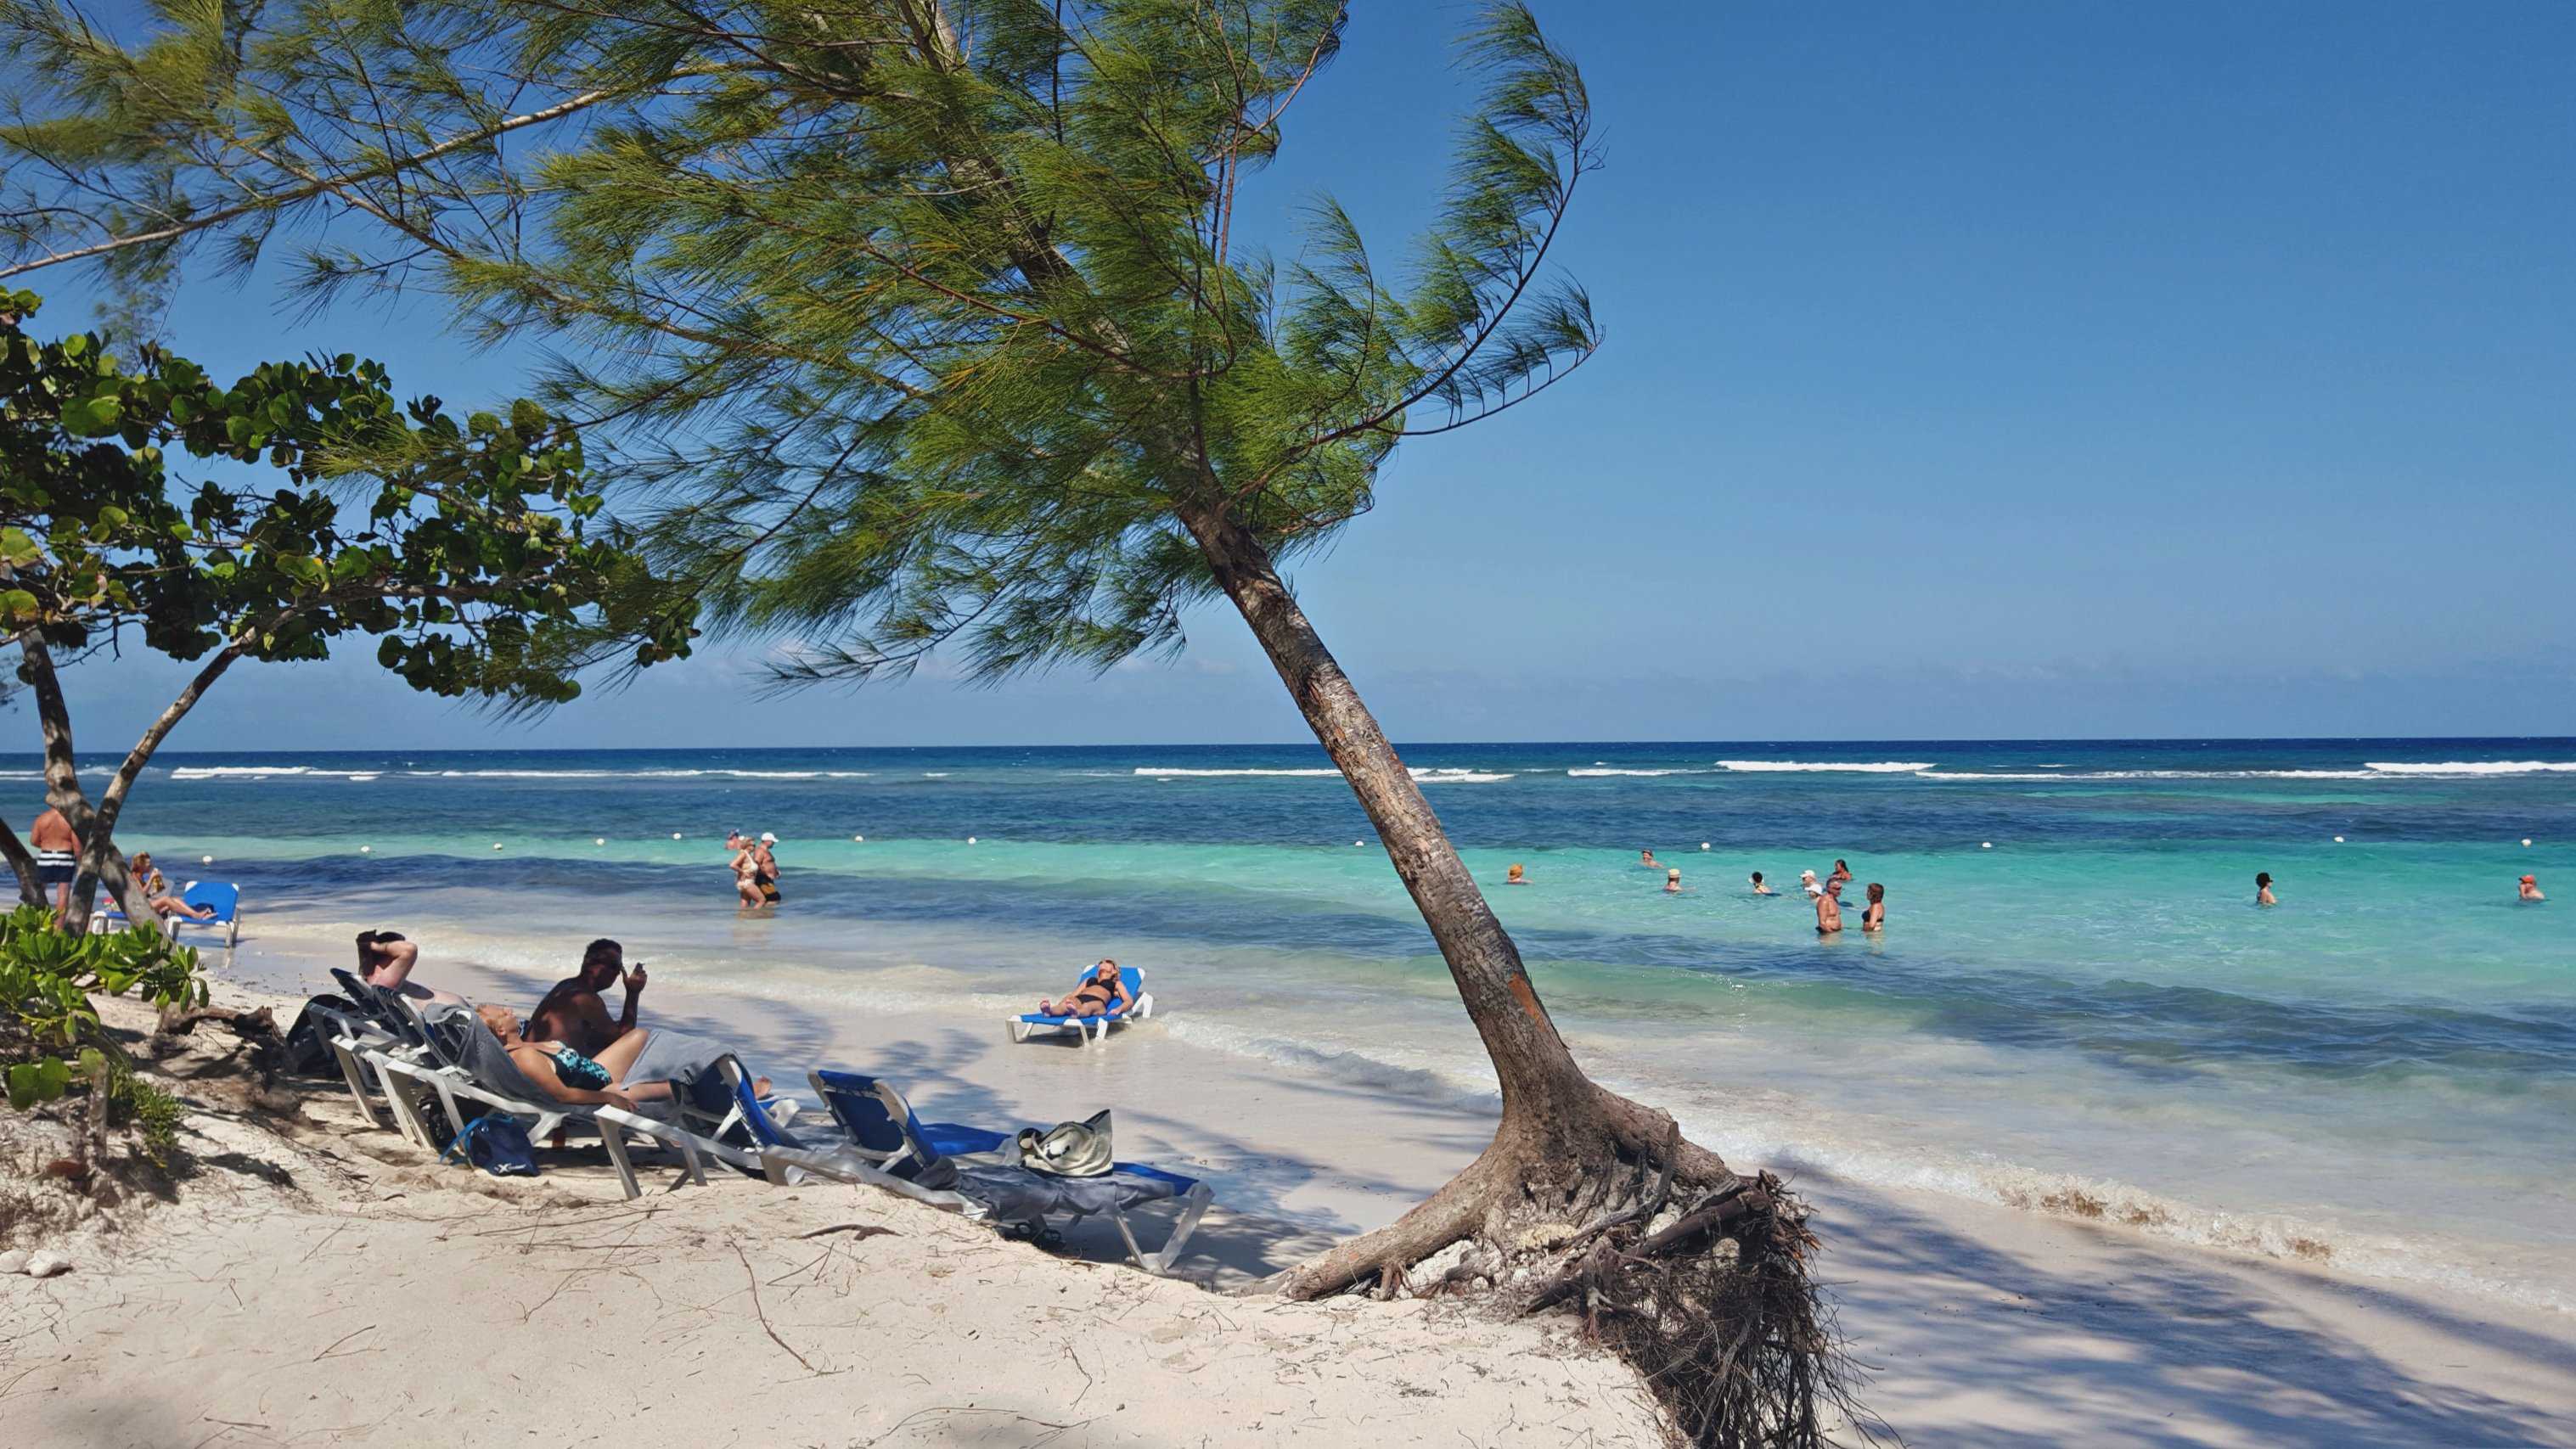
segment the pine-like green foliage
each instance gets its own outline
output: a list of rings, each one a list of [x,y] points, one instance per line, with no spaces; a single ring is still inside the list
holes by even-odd
[[[0,135],[19,268],[94,254],[145,299],[194,252],[235,267],[285,247],[316,306],[349,288],[435,284],[483,336],[548,339],[550,400],[594,429],[592,457],[636,491],[625,506],[648,523],[659,572],[691,578],[712,624],[790,639],[785,678],[868,678],[947,646],[976,677],[1178,646],[1180,609],[1211,583],[1182,515],[1226,514],[1282,559],[1317,545],[1370,505],[1378,470],[1399,438],[1487,417],[1562,376],[1598,343],[1582,291],[1544,272],[1548,245],[1591,158],[1583,82],[1519,3],[1477,15],[1460,53],[1485,79],[1436,225],[1408,264],[1383,273],[1345,214],[1321,201],[1295,258],[1273,263],[1231,235],[1238,189],[1284,142],[1284,114],[1343,42],[1342,0],[641,0],[594,8],[558,0],[164,0],[137,33],[106,39],[61,0],[0,0],[6,91],[22,99]]]

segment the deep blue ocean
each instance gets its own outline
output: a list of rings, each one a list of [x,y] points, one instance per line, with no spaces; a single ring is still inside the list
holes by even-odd
[[[1567,1035],[1597,1074],[1680,1112],[1695,1134],[1732,1155],[2033,1206],[2083,1199],[2150,1232],[2480,1288],[2568,1308],[2576,1292],[2576,739],[1416,745],[1403,752],[1514,935]],[[1347,789],[1313,747],[1144,746],[1079,748],[165,754],[136,790],[120,837],[180,878],[215,873],[304,920],[367,926],[408,895],[464,909],[473,950],[551,960],[586,931],[666,936],[706,981],[862,1002],[892,991],[1014,999],[1031,967],[1110,954],[1151,965],[1174,1030],[1250,1057],[1313,1063],[1387,1090],[1489,1092],[1491,1082],[1435,954]],[[1840,858],[1888,895],[1885,936],[1819,941],[1795,880]],[[727,827],[778,833],[789,903],[774,921],[735,922],[720,839]],[[2445,1186],[2442,1233],[2385,1202],[2393,1165]],[[1680,895],[1637,863],[1642,848],[1685,873]],[[19,812],[35,809],[34,760],[21,759]],[[2274,875],[2279,906],[2254,907],[2254,873]],[[2562,900],[2517,904],[2525,872]],[[1745,881],[1758,868],[1785,894],[1757,899]]]

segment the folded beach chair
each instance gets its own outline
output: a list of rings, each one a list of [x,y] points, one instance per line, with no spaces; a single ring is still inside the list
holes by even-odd
[[[1129,996],[1129,1003],[1123,1007],[1115,1006],[1098,1018],[1030,1013],[1017,1016],[1009,1022],[1013,1042],[1026,1042],[1034,1031],[1072,1029],[1083,1047],[1105,1041],[1110,1026],[1133,1019],[1150,1018],[1154,999],[1142,989],[1140,970],[1132,967],[1120,967],[1119,974]],[[1077,986],[1089,979],[1093,968],[1086,968],[1077,976]]]
[[[417,1059],[417,1052],[378,1023],[370,1006],[370,998],[363,985],[343,969],[332,971],[339,980],[345,996],[360,1009],[356,1013],[340,1011],[316,999],[305,1007],[321,1024],[322,1039],[332,1053],[355,1104],[370,1128],[378,1125],[367,1083],[380,1080],[366,1060],[367,1053],[389,1053]],[[388,1102],[388,1110],[398,1131],[408,1129],[401,1109]]]
[[[850,1140],[836,1162],[831,1155],[764,1152],[764,1161],[801,1165],[819,1174],[869,1180],[840,1170],[842,1161],[856,1157],[918,1199],[949,1207],[960,1201],[970,1217],[1043,1229],[1049,1216],[1062,1215],[1073,1221],[1095,1214],[1107,1215],[1119,1233],[1132,1264],[1160,1275],[1178,1261],[1213,1196],[1204,1182],[1141,1164],[1118,1162],[1104,1175],[1069,1179],[1019,1166],[1014,1134],[952,1123],[923,1124],[891,1082],[858,1074],[818,1070],[809,1074],[809,1083]],[[1182,1209],[1161,1250],[1148,1255],[1139,1244],[1126,1210],[1161,1201],[1178,1201]]]
[[[237,944],[240,924],[239,887],[234,883],[190,881],[180,893],[180,900],[188,905],[210,908],[216,913],[209,919],[199,920],[182,915],[166,917],[166,925],[176,930],[182,928],[218,929],[224,932],[228,957]]]

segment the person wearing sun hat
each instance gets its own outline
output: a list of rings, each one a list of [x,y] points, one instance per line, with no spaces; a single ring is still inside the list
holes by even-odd
[[[2536,886],[2536,877],[2532,874],[2524,874],[2518,881],[2518,899],[2523,902],[2541,902],[2546,900],[2545,894]]]
[[[778,839],[773,833],[763,832],[751,851],[754,870],[754,882],[766,905],[776,906],[783,899],[778,887],[779,869],[773,848]]]

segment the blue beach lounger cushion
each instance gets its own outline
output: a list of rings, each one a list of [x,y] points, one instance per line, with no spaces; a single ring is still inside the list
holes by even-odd
[[[1110,1025],[1150,1018],[1154,1008],[1153,996],[1143,990],[1139,968],[1121,966],[1118,974],[1130,999],[1125,1006],[1115,1005],[1098,1017],[1081,1017],[1057,1014],[1025,1013],[1010,1021],[1013,1042],[1025,1042],[1035,1031],[1072,1029],[1085,1047],[1105,1041]],[[1077,987],[1090,980],[1094,968],[1086,967],[1077,976]]]

